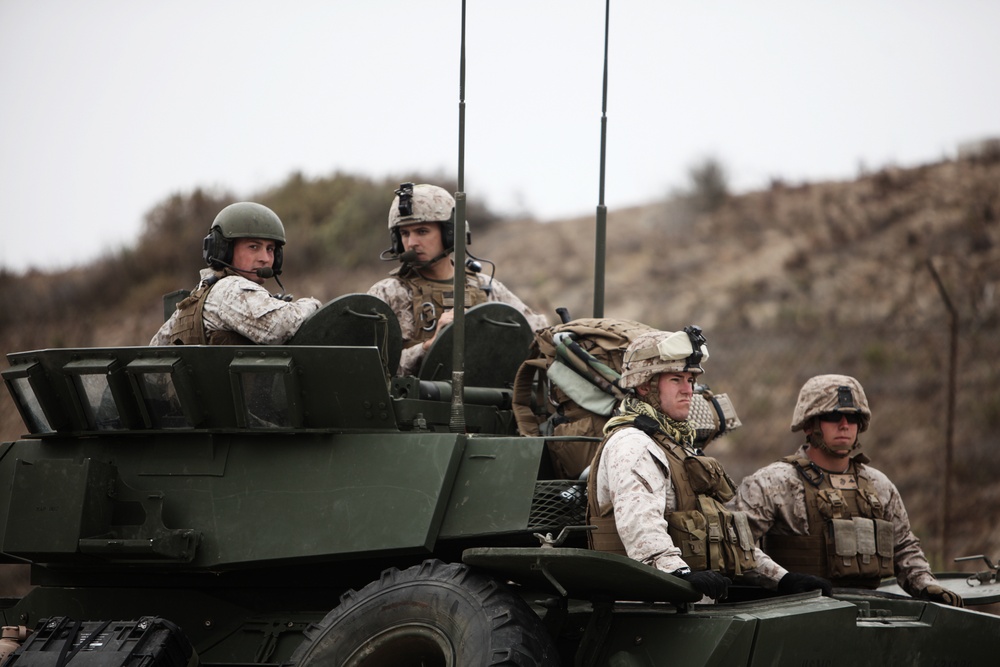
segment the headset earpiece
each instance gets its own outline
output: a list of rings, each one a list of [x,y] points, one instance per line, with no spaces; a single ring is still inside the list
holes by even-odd
[[[442,241],[444,249],[450,251],[454,249],[455,243],[454,225],[453,221],[443,221],[439,223],[442,235]]]
[[[220,227],[213,227],[203,241],[203,258],[207,264],[217,269],[222,265],[215,265],[215,259],[226,264],[231,264],[233,257],[233,246],[231,242],[223,236]]]
[[[281,269],[283,258],[283,243],[276,242],[272,269],[275,275],[281,274]]]

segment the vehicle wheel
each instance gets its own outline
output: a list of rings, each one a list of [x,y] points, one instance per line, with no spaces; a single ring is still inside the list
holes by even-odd
[[[309,626],[305,632],[306,638],[292,655],[291,662],[298,667],[461,667],[487,666],[546,667],[559,665],[558,655],[549,634],[527,604],[503,584],[462,564],[447,564],[437,560],[429,560],[402,571],[395,568],[385,569],[380,578],[358,591],[349,591],[342,596],[341,603],[320,622]]]

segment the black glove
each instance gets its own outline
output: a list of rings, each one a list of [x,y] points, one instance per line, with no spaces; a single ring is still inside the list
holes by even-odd
[[[724,600],[727,595],[729,586],[732,582],[729,578],[717,572],[709,571],[697,571],[680,575],[683,579],[689,583],[699,592],[715,600]]]
[[[940,603],[956,607],[964,607],[964,602],[961,596],[953,592],[938,585],[930,585],[919,592],[918,597],[922,599]]]
[[[821,590],[823,595],[828,596],[832,596],[832,583],[827,579],[809,574],[796,572],[789,572],[779,580],[777,589],[779,594],[784,595],[799,593],[815,590]]]

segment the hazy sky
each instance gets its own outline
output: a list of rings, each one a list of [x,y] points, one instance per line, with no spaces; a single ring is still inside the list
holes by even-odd
[[[146,212],[171,194],[200,187],[225,188],[242,197],[280,183],[293,171],[323,177],[337,170],[379,177],[411,171],[457,173],[461,0],[170,0],[0,0],[0,266],[52,268],[84,263],[135,240]],[[861,168],[917,164],[954,156],[959,142],[1000,135],[1000,2],[985,0],[702,1],[614,0],[611,5],[606,204],[611,209],[654,200],[685,184],[690,165],[709,156],[723,161],[737,190],[765,187],[772,177],[792,182],[854,178]],[[598,201],[605,0],[468,0],[466,61],[466,193],[504,212],[530,211],[541,219],[592,212]],[[373,220],[373,233],[384,234],[384,220]]]

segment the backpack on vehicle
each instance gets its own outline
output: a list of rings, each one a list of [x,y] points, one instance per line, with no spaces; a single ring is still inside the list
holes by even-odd
[[[551,436],[561,438],[547,441],[547,447],[555,475],[562,479],[577,479],[588,466],[603,436],[603,428],[616,406],[629,392],[618,387],[625,350],[634,338],[654,328],[633,320],[610,318],[583,318],[539,330],[535,334],[528,357],[518,369],[513,388],[512,407],[520,434],[527,436]],[[727,395],[714,395],[703,386],[693,401],[690,419],[695,421],[700,446],[741,424]]]

